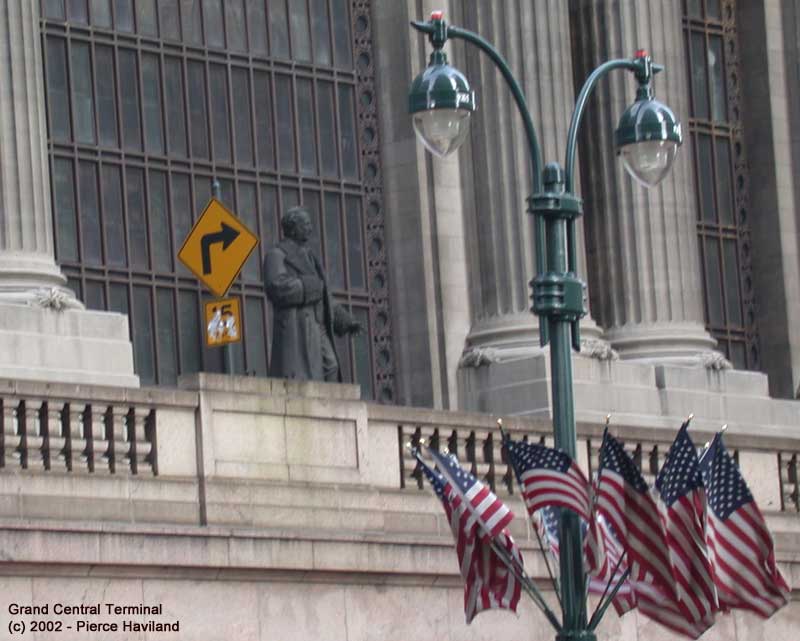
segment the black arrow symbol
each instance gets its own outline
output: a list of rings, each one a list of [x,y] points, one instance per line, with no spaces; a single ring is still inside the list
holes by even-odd
[[[220,231],[207,234],[202,237],[201,242],[202,261],[203,273],[205,275],[209,274],[211,270],[210,249],[211,245],[221,242],[223,243],[223,251],[228,248],[233,241],[240,235],[239,231],[221,222],[221,227]]]

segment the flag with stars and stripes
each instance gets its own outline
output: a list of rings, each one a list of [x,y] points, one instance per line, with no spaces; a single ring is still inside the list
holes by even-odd
[[[506,450],[520,485],[525,504],[530,515],[546,506],[556,506],[568,509],[576,513],[587,523],[592,522],[589,494],[589,481],[572,458],[562,451],[536,443],[514,441],[506,437],[505,442]]]
[[[455,541],[460,573],[464,582],[464,606],[467,625],[471,622],[476,614],[489,609],[507,609],[515,612],[521,595],[521,585],[515,573],[510,571],[506,563],[492,546],[492,541],[504,554],[506,560],[512,563],[521,576],[524,567],[521,553],[510,534],[503,528],[493,539],[482,535],[475,520],[460,496],[440,473],[431,469],[420,460],[420,464],[435,493],[441,501]]]
[[[776,564],[772,539],[763,517],[736,464],[726,450],[718,433],[700,461],[700,468],[706,488],[708,505],[706,535],[720,607],[724,609],[745,609],[767,618],[787,603],[790,589]]]
[[[446,455],[428,447],[428,451],[436,463],[438,470],[457,494],[461,497],[470,513],[482,531],[491,537],[496,536],[513,521],[514,515],[492,491],[472,475],[461,467],[453,454]]]
[[[607,561],[596,573],[587,575],[587,589],[591,594],[603,595],[613,589],[617,582],[621,580],[627,567],[625,561],[619,562],[623,552],[622,548],[609,534],[609,527],[605,521],[601,519],[597,522],[598,537],[602,539]],[[557,566],[559,562],[559,526],[561,507],[545,506],[538,511],[534,519],[543,541]],[[635,603],[631,583],[627,580],[623,582],[612,603],[620,616],[634,607]],[[582,533],[585,543],[589,525],[582,522]]]
[[[714,623],[714,613],[718,608],[711,568],[705,540],[704,523],[706,500],[696,449],[688,433],[688,421],[682,425],[657,477],[655,485],[662,504],[662,512],[669,554],[679,602],[687,616],[685,621],[692,624],[692,635],[698,636]]]
[[[600,465],[596,483],[596,509],[611,525],[618,537],[619,542],[627,552],[632,571],[631,577],[633,581],[643,580],[649,575],[648,583],[661,590],[664,596],[675,598],[676,594],[666,536],[657,505],[647,484],[633,461],[619,442],[605,430],[600,455]]]
[[[521,490],[529,516],[534,520],[536,512],[547,507],[555,507],[568,509],[575,513],[583,520],[584,526],[584,563],[588,573],[593,574],[604,571],[605,555],[602,540],[598,537],[592,513],[589,490],[589,481],[572,458],[565,452],[536,443],[516,442],[506,435],[504,444]]]

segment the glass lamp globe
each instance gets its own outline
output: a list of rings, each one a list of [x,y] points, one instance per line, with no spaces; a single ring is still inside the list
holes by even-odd
[[[616,146],[626,169],[635,180],[647,188],[655,186],[669,173],[682,140],[681,126],[672,111],[666,106],[646,94],[638,98],[623,114],[615,133]]]
[[[409,92],[409,111],[412,115],[415,133],[428,150],[440,157],[444,157],[456,150],[468,136],[470,116],[475,109],[475,95],[465,77],[460,71],[448,64],[445,53],[437,49],[432,53],[429,66],[414,79]]]
[[[461,109],[432,109],[413,114],[413,124],[415,133],[427,149],[436,155],[443,158],[457,149],[464,141],[468,135],[471,111]]]

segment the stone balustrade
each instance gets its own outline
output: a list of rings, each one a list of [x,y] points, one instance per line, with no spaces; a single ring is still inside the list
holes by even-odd
[[[543,640],[553,637],[530,602],[520,606],[521,616],[481,615],[471,627],[463,625],[462,589],[449,526],[440,504],[420,480],[404,443],[420,440],[457,452],[463,464],[492,485],[518,516],[510,527],[525,556],[526,569],[554,603],[544,563],[501,447],[495,416],[381,405],[361,401],[358,386],[197,374],[180,379],[180,389],[130,389],[0,381],[3,446],[0,471],[0,574],[17,602],[44,603],[67,595],[72,600],[131,599],[162,603],[171,620],[181,619],[181,638],[209,638],[209,630],[234,630],[243,641],[279,638],[393,639],[401,629],[404,638]],[[726,437],[775,537],[777,559],[792,585],[800,586],[800,521],[798,510],[799,429],[779,425],[767,432],[732,423]],[[652,480],[681,422],[679,415],[644,421],[621,415],[610,425]],[[789,639],[800,613],[796,589],[793,602],[766,624],[747,614],[720,615],[714,638]],[[669,637],[635,612],[620,619],[612,614],[601,625],[599,638],[629,641]],[[589,474],[596,465],[604,424],[578,409],[579,463]],[[504,427],[516,438],[552,442],[549,418],[504,417]],[[696,443],[703,445],[720,425],[699,415],[690,428]],[[430,633],[444,624],[449,634]]]

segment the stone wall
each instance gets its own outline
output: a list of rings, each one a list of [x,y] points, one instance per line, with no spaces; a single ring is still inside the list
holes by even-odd
[[[104,388],[0,381],[5,444],[23,428],[34,444],[27,461],[50,461],[23,469],[21,458],[5,457],[0,476],[0,607],[3,639],[9,619],[33,620],[8,614],[8,604],[163,604],[161,615],[43,616],[74,627],[57,635],[62,639],[419,639],[551,639],[555,636],[529,601],[523,600],[518,617],[504,613],[481,614],[469,628],[463,622],[462,591],[449,529],[438,501],[412,477],[413,463],[401,446],[407,439],[436,437],[446,440],[482,476],[488,476],[518,515],[525,514],[516,494],[509,495],[494,416],[385,406],[361,402],[357,387],[200,374],[182,379],[180,390]],[[790,433],[759,435],[732,428],[727,443],[734,450],[774,533],[779,563],[793,585],[800,585],[797,459],[800,439]],[[73,448],[73,468],[63,465],[57,437],[64,416],[56,410],[29,415],[35,399],[52,408],[88,406],[91,419],[77,422],[128,436],[115,448],[123,453],[132,440],[152,446],[134,473],[119,456],[114,472],[96,448],[94,472],[81,465],[78,447]],[[722,616],[708,639],[791,639],[790,626],[800,620],[798,600],[766,623],[742,614]],[[642,460],[645,473],[653,474],[678,426],[618,424],[611,427]],[[673,639],[655,624],[631,614],[619,619],[611,612],[600,628],[600,639]],[[526,557],[528,570],[555,603],[535,540],[524,518],[517,518],[511,528]],[[113,623],[128,620],[180,623],[180,632],[77,632],[78,620]],[[582,467],[589,470],[595,461],[603,422],[579,421]],[[551,430],[548,419],[510,418],[504,424],[516,436],[547,437]],[[712,433],[700,418],[694,436],[700,443]],[[67,421],[76,443],[83,434]],[[49,446],[50,457],[35,459]]]

